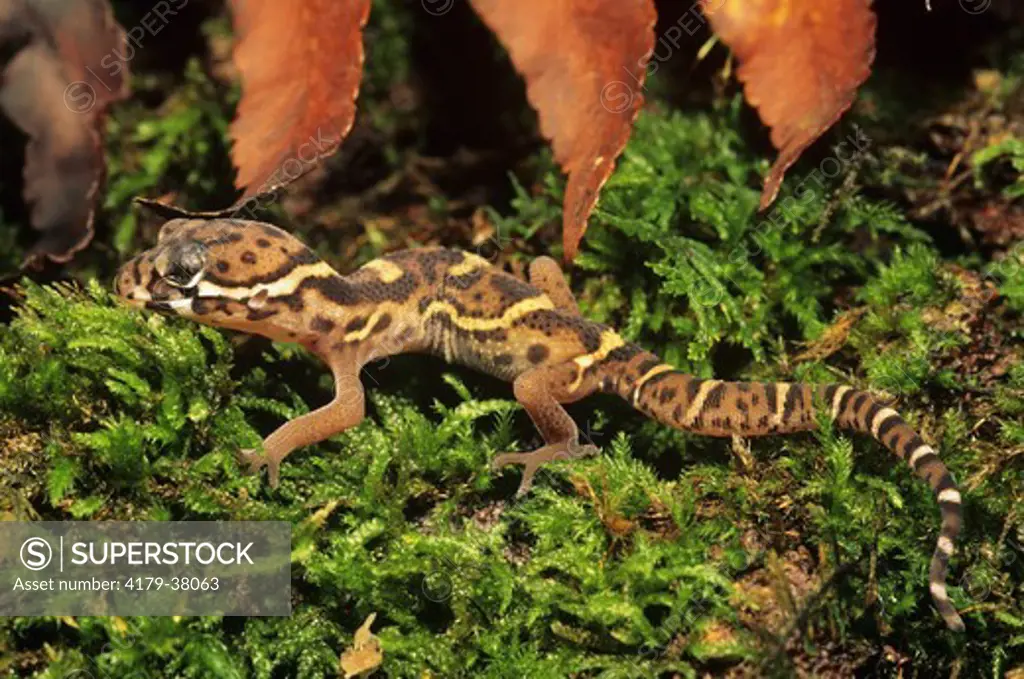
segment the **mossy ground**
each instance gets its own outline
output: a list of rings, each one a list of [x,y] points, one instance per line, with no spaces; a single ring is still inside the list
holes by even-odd
[[[0,338],[0,510],[7,519],[284,519],[294,525],[292,618],[16,618],[0,621],[0,671],[12,676],[238,677],[335,676],[340,655],[370,612],[384,649],[383,675],[416,677],[852,676],[1001,676],[1024,667],[1024,250],[971,233],[966,214],[995,196],[1019,210],[1021,138],[1011,135],[983,148],[970,178],[951,187],[944,174],[957,151],[937,144],[929,121],[942,114],[987,124],[993,114],[1021,125],[1024,39],[995,30],[995,46],[968,58],[998,84],[983,91],[968,77],[927,80],[939,97],[909,96],[902,66],[881,64],[853,113],[790,174],[777,206],[765,217],[754,213],[768,153],[734,89],[691,93],[701,104],[680,106],[666,69],[601,200],[571,279],[585,312],[696,374],[740,379],[841,381],[893,395],[906,418],[937,446],[964,489],[966,528],[952,572],[952,597],[968,623],[963,637],[947,632],[929,604],[925,575],[938,528],[938,507],[925,486],[872,440],[835,431],[730,444],[659,428],[614,399],[594,398],[570,410],[603,455],[547,469],[528,498],[512,501],[518,475],[488,470],[496,452],[534,446],[538,437],[506,385],[425,357],[398,357],[367,368],[369,416],[358,428],[288,458],[279,491],[239,472],[232,456],[285,420],[329,398],[327,372],[303,351],[117,307],[106,288],[120,257],[152,244],[158,224],[130,210],[131,197],[177,191],[180,204],[209,209],[231,202],[226,131],[238,93],[223,80],[228,24],[215,8],[191,21],[204,38],[174,52],[172,36],[134,63],[136,99],[116,110],[108,124],[108,180],[97,240],[71,269],[21,279]],[[398,2],[380,0],[370,26],[368,72],[360,119],[341,156],[301,183],[267,215],[299,233],[344,272],[387,250],[430,242],[479,249],[516,268],[534,254],[558,251],[562,178],[533,136],[521,92],[503,57],[461,5],[454,13],[512,109],[466,134],[517,130],[516,143],[495,142],[496,151],[452,152],[451,130],[473,113],[431,100],[436,74],[411,55],[446,55],[446,39]],[[14,206],[0,225],[6,263],[31,236]],[[830,150],[843,139],[857,140],[857,154]],[[130,25],[133,9],[119,6],[119,19]]]

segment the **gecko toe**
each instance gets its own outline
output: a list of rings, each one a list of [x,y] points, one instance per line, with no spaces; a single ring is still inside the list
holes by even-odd
[[[595,444],[586,444],[582,445],[576,444],[576,450],[569,453],[571,458],[598,456],[600,450]]]
[[[515,464],[527,464],[530,453],[523,453],[509,452],[496,455],[491,463],[492,470],[497,470],[503,467]]]
[[[272,466],[276,467],[264,454],[255,449],[242,449],[235,453],[235,457],[238,462],[243,468],[243,473],[249,475],[258,474],[261,468],[265,466]]]
[[[522,497],[530,490],[535,475],[540,468],[549,462],[573,459],[586,456],[595,455],[600,451],[595,445],[589,444],[581,445],[574,441],[546,445],[534,451],[521,453],[511,452],[496,455],[491,464],[492,469],[496,470],[506,466],[516,464],[523,465],[523,475],[516,493],[516,497]]]
[[[268,474],[269,484],[271,488],[276,490],[279,485],[279,473],[280,465],[278,461],[270,458],[266,463]]]

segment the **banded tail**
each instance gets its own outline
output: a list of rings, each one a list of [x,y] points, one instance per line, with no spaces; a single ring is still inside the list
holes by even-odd
[[[758,436],[815,430],[815,401],[831,408],[831,417],[839,427],[869,434],[907,463],[916,474],[927,482],[935,494],[941,511],[941,528],[930,566],[929,589],[936,607],[950,629],[963,632],[965,625],[948,597],[945,584],[949,560],[962,525],[961,496],[951,475],[936,453],[895,411],[876,402],[870,393],[839,385],[814,386],[796,383],[764,383],[705,380],[683,373],[664,363],[654,355],[636,348],[628,362],[623,363],[617,380],[606,381],[605,390],[619,395],[649,417],[674,428],[709,436]]]

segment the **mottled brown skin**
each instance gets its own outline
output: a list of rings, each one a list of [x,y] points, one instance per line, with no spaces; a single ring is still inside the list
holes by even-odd
[[[937,454],[896,412],[876,402],[870,394],[840,385],[726,382],[700,379],[676,370],[645,349],[624,340],[610,328],[583,318],[556,262],[542,257],[530,265],[529,284],[501,271],[473,254],[437,248],[400,251],[371,262],[346,277],[338,274],[291,235],[269,224],[225,219],[201,220],[174,219],[163,225],[157,246],[128,262],[117,275],[116,292],[130,304],[188,317],[203,323],[302,344],[328,364],[337,383],[335,398],[322,408],[284,424],[263,442],[263,452],[243,451],[239,457],[254,472],[267,465],[271,486],[277,487],[280,462],[295,449],[315,443],[357,424],[364,417],[364,394],[358,375],[364,363],[391,355],[413,352],[433,354],[512,382],[515,395],[542,434],[546,445],[533,452],[499,454],[494,465],[520,464],[525,467],[518,494],[528,491],[537,468],[550,461],[597,453],[595,446],[579,444],[577,427],[562,406],[597,392],[617,394],[652,419],[682,430],[712,436],[761,436],[814,429],[816,408],[828,409],[838,426],[870,434],[907,463],[936,493],[943,520],[930,571],[930,589],[936,606],[950,628],[962,631],[963,625],[945,590],[946,567],[961,526],[961,497],[951,476]]]

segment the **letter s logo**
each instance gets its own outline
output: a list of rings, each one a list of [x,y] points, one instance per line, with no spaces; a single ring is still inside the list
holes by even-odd
[[[52,559],[52,549],[47,541],[41,538],[34,537],[26,540],[23,544],[20,551],[20,557],[24,566],[30,570],[37,571],[44,569],[49,565]]]

